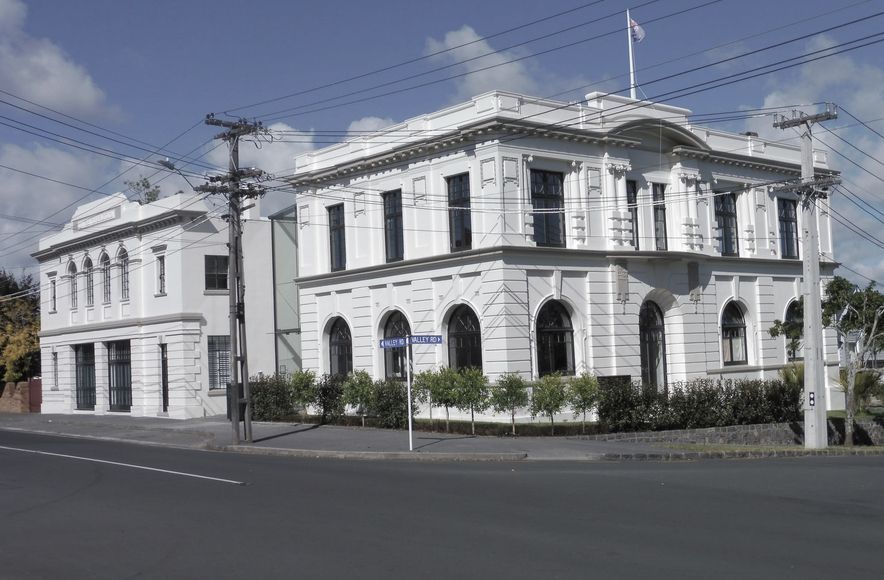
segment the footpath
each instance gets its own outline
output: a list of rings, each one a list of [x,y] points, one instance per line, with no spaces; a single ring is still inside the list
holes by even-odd
[[[485,461],[552,460],[567,461],[688,460],[718,458],[741,458],[882,453],[882,448],[848,450],[837,448],[813,452],[797,446],[793,449],[699,450],[683,451],[656,444],[616,441],[601,441],[578,437],[518,437],[472,436],[414,431],[414,451],[409,451],[408,431],[307,424],[253,422],[253,442],[234,444],[233,428],[224,416],[185,420],[133,417],[126,415],[81,415],[7,414],[0,414],[0,430],[13,431],[169,447],[279,456],[340,459],[436,461]]]

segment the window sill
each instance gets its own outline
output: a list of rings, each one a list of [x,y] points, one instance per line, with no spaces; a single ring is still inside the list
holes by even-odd
[[[222,388],[216,388],[212,389],[210,388],[208,392],[208,396],[211,397],[219,397],[223,396],[226,397],[227,393],[226,389]]]
[[[164,292],[160,292],[162,293],[156,293],[155,292],[154,297],[164,297],[168,295]]]
[[[204,290],[204,295],[209,296],[225,296],[229,295],[229,291],[225,289],[226,290],[213,290],[208,289]]]

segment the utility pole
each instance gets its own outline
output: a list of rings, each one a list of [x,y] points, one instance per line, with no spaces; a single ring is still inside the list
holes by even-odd
[[[230,375],[228,404],[234,433],[234,444],[240,444],[239,420],[244,422],[244,440],[252,442],[251,413],[251,403],[247,355],[243,269],[242,234],[241,212],[245,209],[242,205],[242,198],[256,198],[264,193],[264,188],[250,183],[244,186],[240,183],[243,179],[260,177],[264,172],[255,169],[243,170],[239,168],[239,140],[241,136],[259,133],[264,129],[260,123],[254,124],[242,119],[235,121],[224,121],[215,119],[213,114],[208,114],[205,121],[207,125],[223,127],[227,130],[216,135],[214,139],[222,139],[227,142],[229,150],[229,169],[226,175],[210,177],[212,184],[199,186],[194,189],[199,192],[220,194],[227,196],[229,233],[228,277],[230,337]],[[244,404],[244,416],[240,417],[240,404]]]
[[[825,112],[808,116],[801,112],[793,112],[792,118],[778,117],[774,123],[774,127],[785,129],[801,126],[801,184],[796,188],[788,188],[799,193],[803,226],[802,240],[804,319],[803,337],[804,367],[804,429],[805,447],[809,449],[822,449],[828,447],[827,424],[827,400],[822,342],[822,317],[820,280],[818,216],[817,199],[826,197],[828,186],[838,184],[840,180],[830,177],[816,178],[813,163],[813,144],[811,127],[815,123],[837,118],[837,111],[835,105],[827,103]]]

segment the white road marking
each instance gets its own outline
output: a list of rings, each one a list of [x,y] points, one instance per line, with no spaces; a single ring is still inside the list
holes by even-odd
[[[92,458],[26,449],[0,446],[0,449],[49,456],[79,460],[118,466],[157,472],[194,478],[208,480],[237,485],[246,485],[245,482],[188,473],[145,466]]]

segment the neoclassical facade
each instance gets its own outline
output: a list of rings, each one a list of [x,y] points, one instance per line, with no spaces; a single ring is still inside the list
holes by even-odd
[[[403,349],[381,349],[379,339],[410,334],[442,334],[443,346],[412,346],[415,373],[432,366],[480,366],[492,380],[511,371],[532,379],[553,372],[629,376],[664,389],[673,383],[698,377],[731,378],[770,377],[801,352],[790,352],[783,338],[771,338],[767,331],[774,320],[792,315],[802,284],[801,208],[797,196],[786,187],[800,178],[800,150],[794,146],[692,125],[688,109],[593,93],[580,103],[569,104],[504,92],[493,93],[298,157],[292,183],[297,189],[298,284],[303,367],[321,373],[365,369],[378,378],[404,375]],[[819,221],[824,283],[835,267],[827,202],[821,201]],[[827,382],[837,376],[838,355],[835,335],[825,332]],[[816,171],[831,175],[824,153],[815,152]]]
[[[80,206],[61,231],[43,238],[34,256],[40,264],[41,300],[41,351],[44,413],[129,413],[134,416],[202,417],[226,412],[226,386],[229,376],[229,342],[227,262],[227,225],[201,196],[179,194],[141,205],[119,194]],[[272,290],[264,272],[270,247],[269,221],[248,219],[244,228],[246,251],[256,259],[246,260],[247,298],[249,325],[250,372],[272,372]]]

